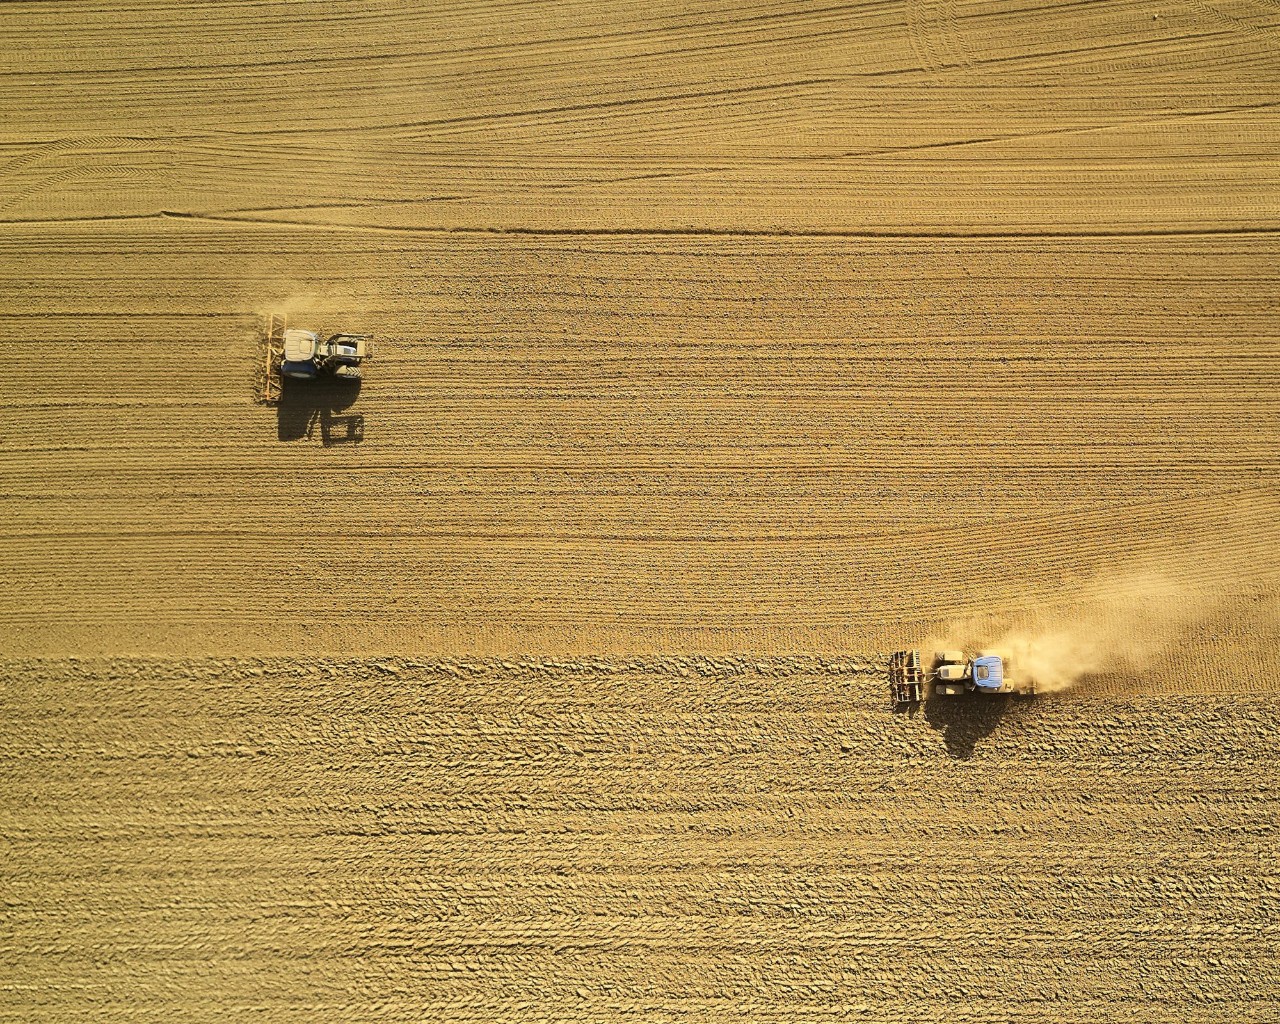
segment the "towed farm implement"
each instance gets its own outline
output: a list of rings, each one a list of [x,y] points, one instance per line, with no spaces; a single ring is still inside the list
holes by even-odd
[[[323,340],[314,332],[288,327],[284,315],[271,314],[265,335],[263,377],[260,400],[269,404],[279,403],[283,394],[284,380],[313,381],[323,379],[354,383],[362,380],[362,363],[372,358],[372,341],[370,335],[334,334]]]
[[[888,672],[891,703],[896,707],[917,704],[924,699],[930,686],[937,696],[956,696],[971,692],[986,694],[1035,694],[1036,688],[1033,680],[1017,681],[1010,673],[1010,662],[1006,656],[983,650],[971,656],[962,651],[955,650],[935,652],[931,667],[927,672],[923,669],[920,652],[915,650],[893,652],[890,658]]]

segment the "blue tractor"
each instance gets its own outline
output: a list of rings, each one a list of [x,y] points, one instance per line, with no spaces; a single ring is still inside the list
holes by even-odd
[[[266,335],[265,358],[265,375],[262,385],[262,400],[271,403],[280,402],[284,380],[314,381],[322,379],[357,384],[362,378],[361,364],[372,357],[372,343],[370,335],[338,334],[324,338],[312,331],[286,327],[285,317],[277,314],[271,316]]]
[[[1009,672],[1009,658],[983,650],[971,656],[960,650],[935,652],[931,668],[927,673],[922,669],[919,651],[894,652],[889,662],[889,679],[891,700],[895,706],[917,703],[923,698],[926,686],[931,686],[933,693],[939,696],[954,696],[972,692],[987,694],[1034,694],[1036,690],[1034,680],[1016,681]]]
[[[368,355],[368,336],[339,334],[323,340],[315,333],[299,329],[289,329],[284,332],[281,371],[283,377],[300,380],[314,380],[324,375],[340,380],[352,381],[361,380],[360,365]]]

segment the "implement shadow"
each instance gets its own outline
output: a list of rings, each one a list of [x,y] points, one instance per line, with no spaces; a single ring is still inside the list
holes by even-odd
[[[941,732],[948,752],[953,758],[964,760],[972,758],[979,743],[993,733],[1002,720],[1013,710],[1020,698],[1007,694],[993,694],[967,693],[955,696],[929,695],[925,702],[925,717],[931,728]]]
[[[313,438],[319,424],[322,444],[327,447],[339,444],[358,443],[363,440],[364,418],[362,414],[342,414],[352,406],[360,394],[361,381],[342,381],[331,379],[311,381],[294,381],[286,378],[283,383],[282,395],[277,407],[277,439],[286,442]]]

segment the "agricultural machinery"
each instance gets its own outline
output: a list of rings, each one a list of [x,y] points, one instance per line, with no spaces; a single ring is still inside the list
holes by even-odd
[[[889,684],[891,700],[894,706],[917,704],[925,698],[928,686],[937,696],[954,696],[972,692],[984,694],[1032,694],[1036,692],[1033,680],[1015,681],[1010,672],[1009,658],[985,650],[971,656],[959,650],[940,651],[934,654],[932,665],[925,670],[918,650],[893,652],[889,664]]]
[[[372,357],[371,337],[367,335],[337,334],[324,339],[311,331],[287,328],[285,317],[272,314],[266,335],[265,356],[265,374],[261,396],[264,402],[276,404],[282,397],[284,379],[312,382],[322,379],[342,383],[358,383],[362,378],[361,364]]]

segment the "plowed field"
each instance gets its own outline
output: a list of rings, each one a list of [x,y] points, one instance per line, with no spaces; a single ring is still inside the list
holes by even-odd
[[[911,0],[883,4],[715,3],[102,2],[5,4],[0,77],[0,289],[10,380],[0,441],[0,877],[0,1020],[467,1020],[1270,1021],[1280,1018],[1276,785],[1280,684],[1280,7],[1272,0],[1015,5]],[[1030,701],[931,703],[912,716],[885,708],[884,652],[959,637],[1057,642],[1074,688]],[[378,347],[359,394],[292,389],[278,408],[255,403],[259,332],[271,311],[318,331],[371,331]]]
[[[805,1021],[1272,1021],[1278,1005],[1276,744],[1280,742],[1280,697],[1061,697],[935,702],[914,718],[885,711],[882,674],[862,664],[813,660],[671,659],[608,664],[550,663],[126,662],[28,667],[10,689],[0,730],[7,843],[4,1007],[10,1020],[56,1021],[84,1009],[98,1019],[296,1021],[680,1020]]]

